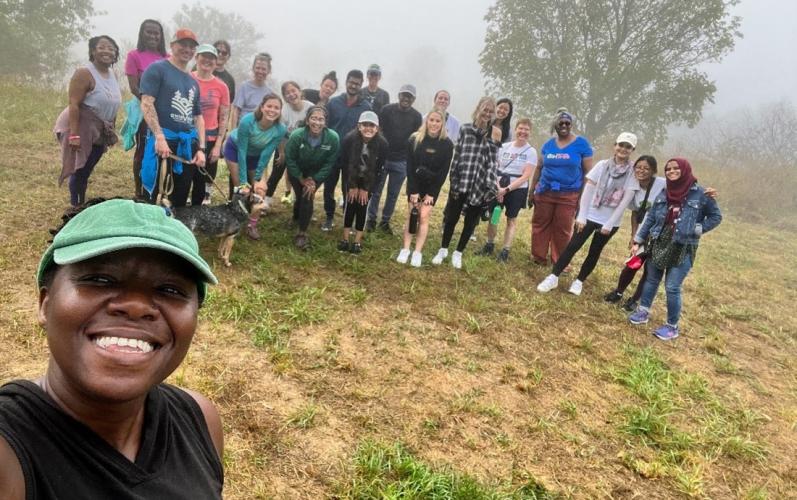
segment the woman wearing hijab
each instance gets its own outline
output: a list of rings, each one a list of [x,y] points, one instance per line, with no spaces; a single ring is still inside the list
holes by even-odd
[[[552,273],[538,285],[537,290],[543,293],[548,292],[558,286],[558,278],[587,240],[592,238],[588,254],[582,265],[577,277],[572,283],[568,292],[575,295],[581,295],[583,283],[595,267],[605,246],[618,230],[623,213],[639,186],[633,174],[633,167],[629,157],[636,147],[637,138],[633,133],[623,132],[615,140],[613,157],[599,162],[586,174],[586,184],[580,202],[579,212],[575,224],[575,233],[565,249],[553,266]]]
[[[657,196],[634,239],[631,253],[636,253],[642,242],[649,246],[650,255],[648,259],[647,275],[639,306],[628,318],[633,325],[646,324],[649,320],[651,307],[660,283],[664,278],[667,300],[667,322],[652,332],[661,340],[670,340],[679,337],[678,323],[681,309],[681,286],[694,263],[700,237],[718,226],[723,219],[716,201],[707,195],[704,188],[698,185],[689,162],[683,158],[673,158],[665,164],[666,190]]]

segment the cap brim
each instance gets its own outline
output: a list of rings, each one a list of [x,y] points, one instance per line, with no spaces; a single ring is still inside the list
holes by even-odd
[[[84,242],[56,249],[52,254],[52,261],[57,264],[64,265],[80,262],[112,252],[135,248],[148,248],[160,250],[170,253],[182,258],[190,264],[204,277],[206,282],[212,284],[218,284],[217,279],[205,261],[173,245],[156,240],[131,236],[117,236]]]

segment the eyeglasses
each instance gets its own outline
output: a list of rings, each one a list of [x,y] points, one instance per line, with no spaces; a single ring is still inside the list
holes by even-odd
[[[619,147],[624,149],[628,149],[630,150],[635,148],[629,143],[623,142],[618,144]]]
[[[226,56],[230,54],[229,53],[227,50],[217,48],[217,51],[218,55],[222,56]]]
[[[571,126],[571,122],[565,121],[563,121],[558,123],[558,126],[563,127],[569,127]]]

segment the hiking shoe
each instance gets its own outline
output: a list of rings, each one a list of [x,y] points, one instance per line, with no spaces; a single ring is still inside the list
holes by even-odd
[[[610,303],[615,303],[619,302],[622,298],[623,294],[617,290],[613,290],[604,296],[604,301]]]
[[[401,249],[396,260],[398,263],[402,264],[406,264],[408,261],[411,253],[409,249]]]
[[[473,241],[473,242],[477,241],[477,237],[474,233],[470,238],[469,241]]]
[[[256,241],[260,239],[260,234],[256,226],[251,224],[246,226],[246,236],[250,239]]]
[[[321,231],[326,232],[327,232],[331,231],[334,227],[334,223],[333,218],[329,217],[327,217],[326,221],[322,225],[321,227]]]
[[[577,279],[571,283],[571,284],[568,290],[568,293],[578,296],[580,296],[582,292],[583,286],[583,282]]]
[[[496,260],[501,263],[504,263],[508,262],[509,258],[509,249],[507,248],[503,248],[499,254],[497,255]]]
[[[488,242],[484,244],[484,245],[481,249],[476,252],[476,255],[483,256],[491,256],[494,252],[494,243],[490,242]]]
[[[209,206],[211,203],[211,196],[209,192],[205,192],[207,193],[205,194],[201,204],[203,206]]]
[[[388,221],[381,221],[378,226],[379,230],[386,234],[391,235],[393,235],[393,231]]]
[[[376,222],[377,221],[370,219],[366,221],[365,227],[365,231],[369,232],[373,232],[375,230],[376,226]]]
[[[304,251],[308,249],[310,245],[309,238],[304,234],[297,234],[294,239],[294,243],[297,249]]]
[[[629,312],[634,312],[637,308],[639,303],[631,298],[630,298],[623,304],[622,308],[626,311]]]
[[[287,192],[281,199],[281,203],[289,205],[293,203],[292,192]]]
[[[672,340],[679,337],[679,329],[677,325],[676,326],[665,324],[654,330],[653,335],[662,340]]]
[[[546,293],[558,287],[558,277],[553,274],[549,274],[543,281],[539,283],[537,287],[537,291],[541,293]]]
[[[353,254],[358,255],[362,253],[362,243],[358,243],[354,242],[350,247],[350,253]]]
[[[412,254],[410,264],[413,267],[419,268],[422,264],[422,253],[415,250]]]
[[[340,240],[337,246],[338,251],[343,252],[348,252],[350,248],[349,241],[347,240]]]
[[[452,266],[456,269],[461,269],[462,267],[462,252],[456,251],[455,250],[452,254],[451,261]]]
[[[448,256],[448,249],[446,248],[440,248],[435,256],[432,260],[432,264],[435,265],[440,265]]]
[[[643,307],[638,307],[628,318],[630,323],[636,325],[645,324],[649,322],[650,311],[642,308]]]

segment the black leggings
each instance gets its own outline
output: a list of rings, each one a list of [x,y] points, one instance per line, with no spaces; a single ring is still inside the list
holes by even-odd
[[[584,282],[594,269],[605,246],[617,231],[619,227],[614,227],[608,235],[604,235],[600,232],[603,226],[591,221],[587,221],[584,227],[581,231],[574,233],[566,248],[554,265],[552,273],[558,277],[567,266],[568,266],[575,254],[579,251],[592,234],[592,239],[587,256],[583,262],[577,278],[580,281]]]
[[[616,290],[622,294],[631,283],[638,269],[632,269],[627,266],[624,266],[619,278]],[[641,297],[642,291],[647,275],[647,264],[645,256],[641,256],[643,260],[643,267],[642,265],[643,272],[631,300],[638,302]]]
[[[357,231],[363,232],[367,216],[367,208],[372,195],[369,192],[368,199],[364,205],[359,203],[358,201],[347,201],[344,210],[344,228],[351,228],[353,223],[356,230]]]
[[[315,192],[310,199],[306,198],[303,194],[303,186],[298,178],[289,175],[289,180],[295,194],[295,201],[293,207],[293,220],[297,222],[300,231],[305,232],[309,226],[312,217]]]
[[[467,194],[455,193],[450,193],[447,202],[444,212],[444,224],[441,248],[448,248],[452,238],[455,227],[464,211],[465,218],[463,227],[457,247],[457,251],[462,252],[464,251],[473,232],[478,224],[482,210],[481,206],[472,206],[466,204]]]
[[[216,176],[218,164],[218,160],[210,162],[210,153],[215,145],[215,141],[208,140],[205,149],[206,164],[204,170],[209,174],[210,178],[202,173],[199,168],[195,168],[192,180],[191,195],[191,205],[196,206],[201,205],[204,199],[206,192],[206,184],[212,183]]]
[[[279,183],[283,176],[286,169],[286,162],[282,161],[278,164],[277,161],[280,157],[278,150],[274,156],[272,171],[267,181],[267,185],[266,196],[273,197],[274,194]],[[288,185],[286,187],[286,192],[290,190]]]

